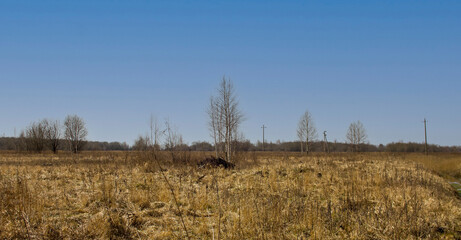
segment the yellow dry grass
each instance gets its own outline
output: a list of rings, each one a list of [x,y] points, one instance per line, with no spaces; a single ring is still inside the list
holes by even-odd
[[[85,153],[78,156],[68,155],[1,153],[0,158],[0,239],[253,239],[461,239],[461,200],[443,175],[455,178],[461,162],[461,155],[433,155],[428,157],[417,154],[410,155],[370,154],[355,155],[349,154],[313,155],[309,157],[295,153],[250,153],[243,155],[236,169],[197,169],[194,165],[180,166],[169,164],[168,154],[160,154],[156,156],[163,166],[161,170],[156,163],[153,153]],[[201,158],[208,153],[194,153],[191,159]]]

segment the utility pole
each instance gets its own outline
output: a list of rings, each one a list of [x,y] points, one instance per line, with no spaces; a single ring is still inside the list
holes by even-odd
[[[265,151],[264,147],[265,141],[264,137],[265,129],[266,128],[267,128],[263,123],[263,126],[261,127],[263,130],[263,140],[262,144],[263,142],[262,148],[263,146],[263,151]]]
[[[428,155],[428,151],[427,138],[427,127],[426,129],[427,122],[425,117],[424,121],[424,125],[425,137],[425,154]]]
[[[324,138],[324,152],[328,152],[329,154],[329,150],[327,138],[327,131],[325,131],[323,132]]]

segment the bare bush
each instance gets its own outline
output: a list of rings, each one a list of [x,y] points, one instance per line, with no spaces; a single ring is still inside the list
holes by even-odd
[[[187,154],[188,150],[188,146],[184,144],[182,136],[177,130],[176,128],[172,126],[170,121],[167,119],[165,122],[165,126],[164,135],[165,139],[163,140],[165,141],[164,148],[169,154],[173,163],[185,163],[189,161],[190,159],[189,154]]]
[[[135,141],[134,145],[133,145],[132,149],[138,151],[144,151],[148,149],[149,147],[149,143],[150,139],[146,136],[147,137],[139,136]]]

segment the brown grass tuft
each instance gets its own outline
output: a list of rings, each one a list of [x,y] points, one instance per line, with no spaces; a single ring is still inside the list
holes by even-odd
[[[0,239],[185,239],[186,235],[181,217],[191,239],[457,239],[461,238],[461,201],[455,190],[448,182],[460,179],[461,156],[454,154],[441,154],[426,156],[419,154],[337,154],[325,155],[319,154],[307,156],[296,153],[249,153],[242,156],[236,169],[197,169],[194,164],[209,153],[187,153],[189,164],[175,166],[166,155],[157,155],[162,166],[153,163],[151,156],[140,153],[113,153],[83,153],[77,158],[72,155],[23,154],[3,153],[0,157]]]

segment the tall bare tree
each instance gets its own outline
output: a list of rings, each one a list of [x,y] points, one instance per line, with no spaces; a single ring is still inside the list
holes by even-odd
[[[178,132],[174,126],[173,127],[169,119],[166,119],[165,122],[165,130],[163,131],[165,135],[165,150],[170,151],[175,151],[179,145],[183,144],[182,135],[178,133]]]
[[[304,114],[301,117],[298,123],[297,134],[301,144],[301,152],[303,152],[303,146],[305,145],[306,154],[309,154],[312,143],[317,137],[317,131],[314,124],[311,114],[306,110]]]
[[[346,137],[347,142],[350,144],[353,151],[358,152],[360,151],[360,145],[366,143],[367,136],[366,131],[363,125],[360,121],[358,121],[350,124],[350,125],[347,132]]]
[[[175,163],[182,163],[186,162],[190,160],[190,156],[186,154],[188,149],[188,146],[184,144],[184,142],[182,136],[177,130],[171,123],[167,118],[165,121],[165,130],[163,131],[164,135],[164,142],[165,140],[164,148],[171,156],[172,161]]]
[[[76,115],[68,115],[65,120],[64,122],[65,130],[65,137],[67,140],[69,144],[70,148],[72,152],[76,153],[81,150],[85,143],[88,132],[86,128],[84,120]]]
[[[59,144],[60,146],[61,130],[61,126],[58,120],[54,121],[45,119],[45,120],[41,121],[45,128],[45,136],[47,140],[48,144],[52,151],[56,154],[58,150]]]
[[[210,134],[213,139],[216,158],[220,157],[219,156],[219,148],[222,144],[222,118],[220,114],[219,108],[214,97],[210,97],[210,104],[208,109],[207,112],[209,116],[209,124]]]
[[[235,140],[237,140],[238,129],[243,119],[243,115],[239,108],[237,98],[236,98],[233,85],[230,79],[223,78],[219,87],[217,96],[212,96],[210,99],[210,103],[208,111],[209,119],[210,117],[209,123],[211,134],[215,143],[215,150],[217,155],[221,152],[223,152],[225,159],[231,162],[233,161],[232,157],[234,150]],[[222,145],[224,149],[219,149]]]
[[[152,114],[151,114],[149,123],[150,131],[150,139],[149,144],[154,150],[158,150],[160,149],[159,140],[161,132],[160,130],[158,121],[156,117]]]

